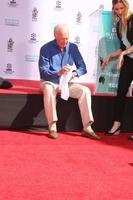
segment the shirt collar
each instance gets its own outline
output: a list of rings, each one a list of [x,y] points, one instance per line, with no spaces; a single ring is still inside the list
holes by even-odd
[[[54,44],[56,47],[57,48],[60,50],[59,46],[57,44],[55,38],[54,40]],[[66,52],[69,46],[69,41],[66,46],[65,48],[64,46],[64,52]]]

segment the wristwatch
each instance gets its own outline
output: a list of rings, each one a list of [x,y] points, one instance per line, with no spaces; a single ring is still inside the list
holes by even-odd
[[[72,71],[73,77],[77,77],[78,76],[78,72],[77,74],[76,70],[74,70]]]

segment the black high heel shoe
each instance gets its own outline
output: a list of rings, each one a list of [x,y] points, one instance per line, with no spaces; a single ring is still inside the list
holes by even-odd
[[[133,135],[132,135],[128,137],[128,140],[132,140],[133,142]]]
[[[105,135],[110,136],[115,135],[119,135],[121,130],[121,124],[115,131],[111,132],[109,132],[109,131],[105,133]]]

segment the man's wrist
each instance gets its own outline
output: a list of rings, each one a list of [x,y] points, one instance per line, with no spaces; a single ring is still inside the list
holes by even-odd
[[[60,70],[57,74],[57,76],[61,77],[59,76],[61,76]]]
[[[73,70],[72,73],[73,77],[77,77],[78,75],[77,71],[75,70]]]

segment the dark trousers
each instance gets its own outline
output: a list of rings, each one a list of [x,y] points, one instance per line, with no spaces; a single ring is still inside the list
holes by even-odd
[[[114,120],[117,121],[122,122],[123,113],[125,108],[126,99],[126,95],[133,79],[133,58],[131,58],[127,56],[125,56],[124,59],[124,61],[121,69],[119,78],[118,85],[117,93],[115,101],[115,105]]]

